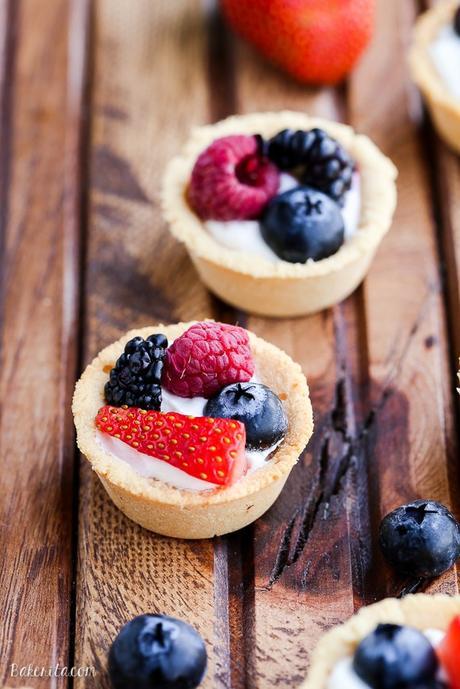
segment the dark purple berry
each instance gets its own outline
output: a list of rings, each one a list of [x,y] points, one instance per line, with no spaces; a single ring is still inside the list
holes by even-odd
[[[161,404],[161,378],[164,357],[168,343],[166,337],[161,334],[153,334],[145,340],[141,337],[135,337],[126,344],[123,354],[119,358],[110,373],[109,380],[105,386],[105,396],[107,403],[116,406],[124,405],[137,407],[147,410],[160,410]]]
[[[425,500],[417,500],[396,509],[384,518],[380,526],[380,545],[383,553],[388,562],[401,574],[419,578],[428,578],[437,576],[448,570],[460,556],[460,525],[454,517],[445,506],[435,501]]]
[[[423,633],[413,628],[394,624],[379,624],[373,633],[365,637],[356,650],[353,662],[353,669],[360,678],[373,689],[435,689],[437,680],[436,675],[439,663],[435,652],[429,641]]]
[[[134,618],[123,627],[110,648],[108,664],[111,683],[114,689],[195,689],[201,682],[206,671],[207,655],[203,639],[193,627],[183,621],[163,615],[147,614]]]
[[[263,449],[270,448],[284,437],[287,431],[288,423],[285,411],[279,398],[265,385],[256,383],[247,382],[228,385],[212,398],[208,400],[204,411],[205,415],[215,418],[227,418],[242,422],[246,429],[246,446],[250,449]]]
[[[270,159],[282,170],[297,170],[302,181],[305,185],[322,191],[338,203],[343,206],[345,194],[351,187],[354,162],[341,145],[322,129],[316,128],[308,131],[285,129],[271,139],[266,145]]]
[[[336,253],[343,243],[345,230],[343,219],[339,206],[327,195],[313,188],[298,186],[275,197],[270,201],[261,218],[261,230],[264,240],[281,259],[293,263],[305,263],[308,259],[321,260]]]

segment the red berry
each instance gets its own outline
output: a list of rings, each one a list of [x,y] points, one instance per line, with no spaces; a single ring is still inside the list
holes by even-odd
[[[173,412],[148,411],[135,407],[119,407],[103,406],[96,415],[96,425],[99,430],[121,440],[137,451],[164,461],[194,477],[220,485],[231,485],[246,473],[247,463],[245,452],[246,433],[244,425],[240,422],[227,419],[212,419],[208,417],[192,417]]]
[[[250,0],[221,0],[224,13],[234,29],[250,42],[266,57],[299,81],[316,84],[333,84],[344,78],[351,70],[372,36],[375,0]]]
[[[211,397],[228,384],[249,381],[253,376],[255,367],[246,330],[240,327],[226,324],[205,321],[194,324],[176,340],[172,344],[167,350],[164,363],[162,383],[167,390],[181,397]]]
[[[451,623],[443,640],[438,646],[436,650],[441,664],[448,676],[450,689],[460,689],[460,615],[455,617]]]
[[[279,186],[279,173],[277,167],[259,152],[258,144],[255,136],[234,135],[218,139],[202,152],[197,159],[192,172],[188,194],[189,202],[197,214],[203,219],[227,220],[252,219],[259,216],[270,199],[277,193]]]

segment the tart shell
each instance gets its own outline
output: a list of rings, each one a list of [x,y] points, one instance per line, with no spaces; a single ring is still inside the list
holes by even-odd
[[[190,539],[208,538],[237,530],[254,521],[269,509],[280,493],[290,472],[304,449],[313,431],[313,418],[307,383],[299,365],[280,349],[249,332],[250,344],[256,364],[256,373],[261,382],[268,384],[281,399],[288,417],[289,425],[287,435],[265,467],[249,474],[232,486],[204,492],[197,492],[178,489],[158,480],[146,478],[135,472],[127,463],[105,451],[97,441],[94,419],[100,407],[104,405],[104,387],[111,369],[122,352],[126,343],[135,336],[147,337],[156,332],[163,332],[171,343],[193,324],[180,323],[168,326],[158,325],[130,331],[119,340],[102,350],[84,372],[76,386],[73,401],[73,411],[77,434],[78,447],[88,460],[115,504],[128,517],[147,529],[168,536]]]
[[[317,312],[347,297],[363,279],[379,245],[390,226],[396,204],[396,168],[367,137],[358,135],[348,126],[323,119],[313,118],[301,112],[283,111],[233,116],[213,125],[204,126],[194,130],[182,153],[170,162],[165,173],[162,196],[164,213],[173,235],[184,244],[201,278],[208,288],[225,301],[238,308],[261,315],[289,317]],[[186,197],[187,187],[196,158],[214,139],[231,134],[260,134],[267,138],[286,128],[308,129],[319,126],[338,140],[357,162],[361,173],[361,212],[359,228],[334,256],[318,261],[301,264],[292,264],[281,260],[275,263],[254,255],[230,249],[217,242],[208,232],[200,219],[189,206]]]
[[[442,27],[450,23],[458,6],[458,0],[449,0],[445,2],[441,2],[420,16],[415,25],[413,42],[409,54],[409,62],[411,74],[413,79],[420,89],[425,99],[435,126],[440,136],[451,148],[460,154],[460,103],[452,96],[435,68],[428,51],[429,47]]]
[[[333,628],[322,637],[312,655],[309,674],[299,689],[327,689],[327,682],[334,667],[342,658],[353,655],[358,645],[362,639],[375,629],[379,623],[392,623],[411,626],[420,630],[435,629],[446,630],[452,618],[460,613],[460,596],[416,594],[408,595],[402,599],[389,598],[375,604],[365,607],[343,624]]]

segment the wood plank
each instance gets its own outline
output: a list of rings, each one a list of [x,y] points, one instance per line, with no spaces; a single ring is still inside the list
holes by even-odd
[[[96,2],[92,120],[87,279],[85,361],[129,328],[157,323],[208,317],[215,313],[215,301],[203,288],[184,250],[169,235],[162,220],[159,205],[159,189],[165,162],[178,151],[193,124],[207,121],[209,113],[205,59],[207,51],[205,14],[197,12],[194,0],[180,3],[140,1],[135,4],[106,0]],[[97,678],[75,681],[75,687],[108,687],[108,679],[104,671],[108,646],[123,623],[141,612],[158,611],[191,621],[205,637],[209,652],[209,670],[203,687],[227,687],[229,674],[228,587],[225,546],[208,541],[188,542],[159,537],[130,523],[113,505],[85,462],[81,470],[80,557],[78,580],[76,665],[95,664]]]
[[[244,614],[254,617],[252,643],[247,662],[250,669],[248,687],[263,687],[278,684],[296,687],[306,672],[309,651],[326,628],[351,615],[354,611],[351,527],[353,496],[353,478],[348,471],[349,443],[341,427],[342,415],[353,418],[355,413],[349,398],[347,364],[344,358],[344,343],[340,333],[344,318],[338,307],[315,316],[281,321],[251,317],[246,321],[249,328],[282,348],[301,364],[309,381],[315,418],[315,434],[306,452],[294,470],[275,506],[248,530],[254,557],[254,594]],[[329,89],[312,91],[296,84],[257,57],[251,49],[237,40],[235,46],[238,81],[237,102],[243,112],[284,109],[296,109],[339,120],[344,106],[342,92]]]
[[[8,66],[2,78],[1,197],[1,217],[4,252],[2,260],[2,365],[0,371],[2,409],[0,433],[2,458],[0,519],[3,563],[0,575],[0,598],[2,609],[0,683],[23,684],[29,681],[11,678],[11,665],[49,667],[68,665],[71,614],[72,560],[72,516],[74,448],[70,404],[77,350],[75,313],[78,297],[71,266],[67,262],[67,242],[75,242],[76,227],[64,222],[64,195],[73,179],[66,154],[66,127],[72,119],[67,110],[67,42],[68,4],[65,0],[44,4],[38,0],[10,2],[8,16],[2,15],[1,30],[8,30],[9,39],[1,42],[2,66]],[[36,688],[67,686],[67,679],[44,677],[32,679]],[[7,3],[1,3],[4,14]]]
[[[410,116],[414,93],[408,85],[405,55],[415,14],[415,3],[379,0],[377,20],[378,31],[372,47],[351,79],[349,109],[351,122],[362,132],[370,135],[394,161],[399,169],[399,204],[393,229],[385,240],[364,287],[368,355],[370,364],[372,425],[368,430],[369,483],[374,552],[366,583],[368,597],[395,593],[397,582],[383,566],[376,544],[376,532],[381,517],[392,508],[415,497],[434,498],[458,508],[458,492],[453,483],[449,488],[449,465],[457,451],[453,422],[450,372],[435,226],[433,220],[429,179],[415,125]],[[429,586],[429,592],[441,590],[457,592],[456,572],[452,570]]]

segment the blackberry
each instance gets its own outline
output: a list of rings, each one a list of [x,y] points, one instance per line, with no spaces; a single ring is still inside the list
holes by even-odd
[[[162,334],[153,334],[145,340],[141,337],[135,337],[126,344],[123,354],[119,358],[111,371],[109,380],[105,386],[105,396],[108,404],[115,406],[120,406],[124,405],[137,407],[147,410],[160,410],[162,397],[161,386],[161,378],[163,367],[163,361],[168,343],[166,337]]]
[[[280,169],[285,170],[299,168],[302,181],[305,185],[316,188],[329,196],[342,206],[344,202],[344,196],[351,186],[354,167],[354,162],[341,145],[322,129],[317,128],[307,131],[285,129],[269,140],[267,146],[268,156]]]

